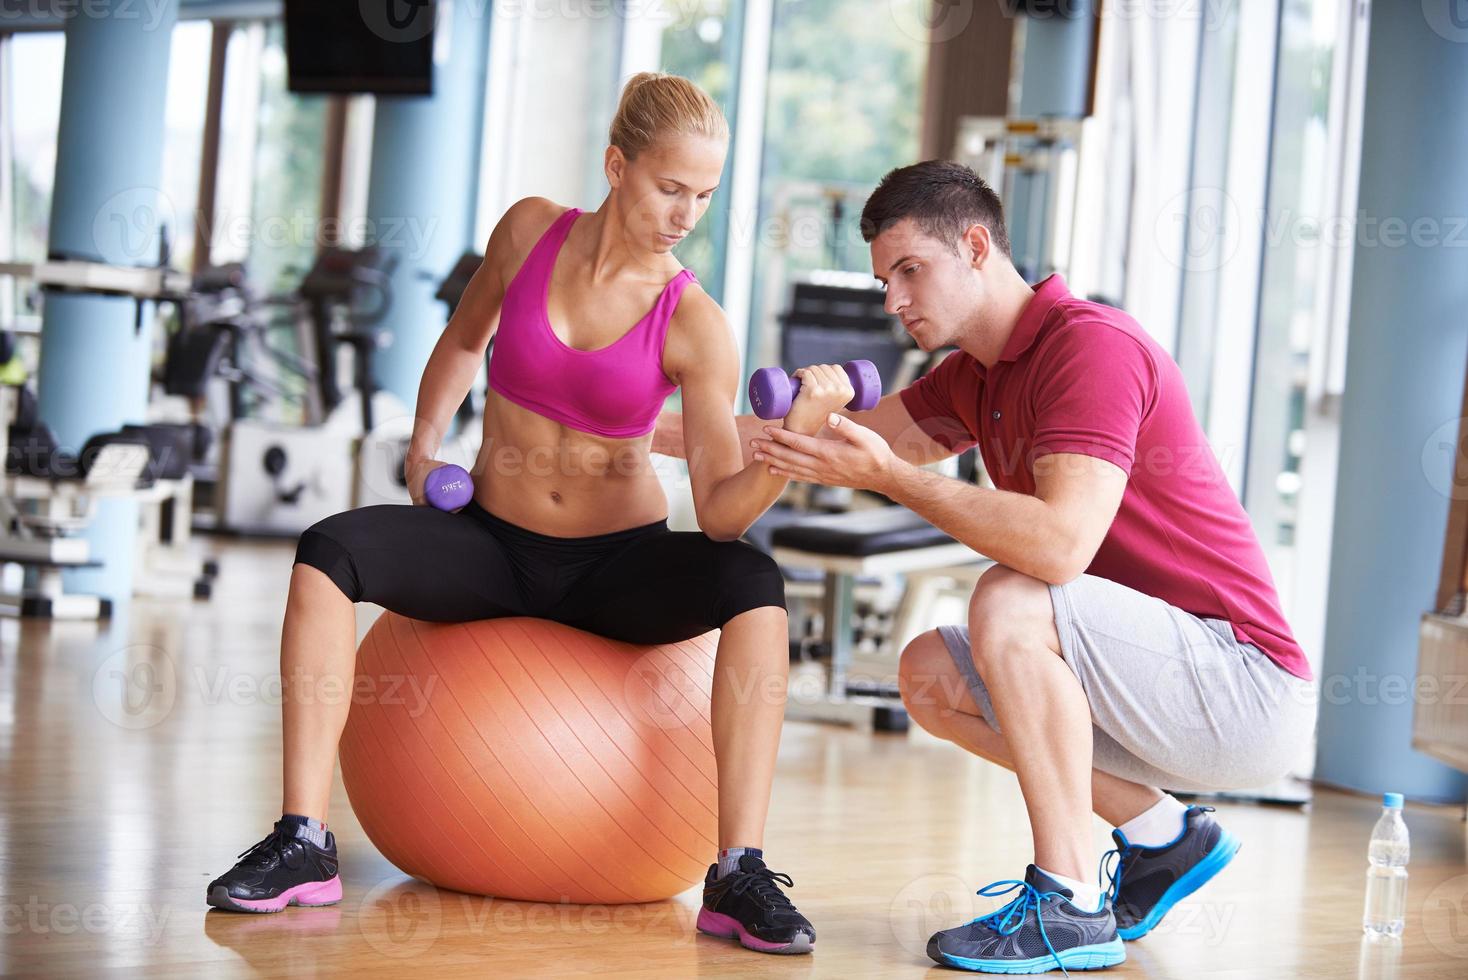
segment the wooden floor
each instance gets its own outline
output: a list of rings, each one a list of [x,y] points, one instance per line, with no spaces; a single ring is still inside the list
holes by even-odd
[[[337,783],[331,822],[339,838],[347,897],[337,906],[260,917],[213,912],[204,905],[205,884],[266,832],[279,811],[277,641],[291,551],[289,545],[211,541],[224,565],[212,603],[139,602],[111,627],[0,620],[0,974],[36,976],[354,975],[696,977],[945,977],[922,953],[928,934],[991,909],[971,893],[981,884],[1020,876],[1029,858],[1028,826],[1014,776],[924,736],[886,736],[798,722],[786,726],[766,852],[773,867],[795,877],[794,899],[819,929],[817,952],[811,957],[769,958],[693,932],[696,891],[658,905],[596,908],[529,905],[436,891],[397,872],[364,838]],[[1173,913],[1111,973],[1119,977],[1468,977],[1468,874],[1461,810],[1408,806],[1413,848],[1407,931],[1400,947],[1364,947],[1360,931],[1366,839],[1378,811],[1375,801],[1321,790],[1310,810],[1229,805],[1219,815],[1245,844],[1229,870]],[[358,626],[364,630],[377,610],[363,607]],[[1108,838],[1097,820],[1098,855]]]

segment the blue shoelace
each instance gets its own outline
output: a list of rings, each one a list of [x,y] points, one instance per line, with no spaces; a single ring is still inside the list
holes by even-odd
[[[1031,909],[1033,909],[1041,937],[1047,949],[1065,976],[1069,975],[1048,937],[1043,923],[1042,904],[1044,899],[1051,897],[1064,898],[1061,893],[1053,891],[1040,892],[1027,882],[1018,880],[1006,880],[993,883],[978,890],[977,895],[985,897],[1000,897],[1020,888],[1020,894],[1003,907],[973,921],[987,927],[1004,936],[1012,935],[1022,927]]]
[[[1103,854],[1098,875],[1098,882],[1103,892],[1105,902],[1115,907],[1121,885],[1123,856],[1119,849],[1111,849]],[[1108,867],[1114,857],[1114,866]]]
[[[1107,897],[1107,901],[1115,908],[1122,882],[1122,872],[1126,854],[1120,849],[1112,849],[1103,854],[1098,877],[1099,883]],[[1195,808],[1204,813],[1216,812],[1216,808],[1209,806],[1199,806]],[[1128,841],[1127,853],[1147,846],[1133,844]],[[1108,868],[1108,861],[1114,857],[1116,860],[1113,868]],[[1185,816],[1184,833],[1189,829]]]

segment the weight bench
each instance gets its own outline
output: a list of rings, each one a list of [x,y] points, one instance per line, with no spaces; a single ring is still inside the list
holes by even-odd
[[[772,556],[782,568],[818,571],[824,575],[824,641],[831,657],[824,700],[833,704],[867,704],[879,709],[878,724],[903,707],[896,689],[850,684],[847,678],[853,651],[853,595],[858,577],[924,571],[988,560],[903,506],[886,506],[843,513],[802,517],[775,528],[771,535]]]

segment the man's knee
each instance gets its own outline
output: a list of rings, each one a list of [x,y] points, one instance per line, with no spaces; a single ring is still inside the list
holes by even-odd
[[[914,721],[924,728],[937,734],[934,730],[939,724],[940,713],[948,706],[943,702],[941,689],[943,677],[952,671],[951,657],[943,640],[935,628],[920,634],[907,644],[900,655],[898,673],[898,683],[904,706]]]
[[[1043,646],[1058,654],[1059,644],[1054,625],[1054,610],[1047,583],[1003,565],[995,565],[981,576],[969,602],[970,643],[980,676],[985,676],[985,667],[998,662],[1012,664],[1016,652]]]

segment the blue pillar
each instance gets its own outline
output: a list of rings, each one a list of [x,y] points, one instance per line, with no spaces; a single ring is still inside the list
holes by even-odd
[[[1085,116],[1089,85],[1095,24],[1092,12],[1094,0],[1071,0],[1051,5],[1041,4],[1025,18],[1018,115],[1023,118],[1045,116],[1080,118]]]
[[[1424,798],[1463,799],[1465,778],[1410,747],[1419,616],[1433,604],[1448,509],[1446,456],[1442,475],[1424,473],[1423,448],[1436,429],[1459,415],[1468,347],[1462,313],[1468,302],[1464,248],[1453,247],[1454,217],[1468,214],[1468,182],[1461,178],[1468,156],[1468,104],[1442,95],[1468,91],[1468,37],[1435,31],[1424,16],[1404,16],[1390,3],[1372,7],[1363,127],[1356,244],[1325,642],[1316,776],[1323,780],[1372,793],[1389,790]],[[1436,114],[1415,110],[1431,104]]]
[[[179,0],[164,0],[157,4],[101,4],[78,11],[68,21],[48,249],[51,254],[123,265],[152,265],[158,260],[158,223],[171,212],[160,191],[165,96],[171,37]],[[45,301],[38,389],[40,417],[55,430],[60,446],[77,452],[89,436],[145,419],[150,373],[151,310],[145,308],[140,330],[133,300],[95,295],[49,293]],[[88,534],[94,559],[105,567],[67,573],[68,590],[99,593],[121,603],[130,597],[138,507],[132,501],[104,500]]]
[[[392,280],[392,303],[380,327],[392,334],[392,345],[375,358],[377,382],[413,409],[423,369],[448,317],[443,304],[432,298],[438,283],[465,249],[484,247],[473,240],[489,20],[488,4],[458,2],[439,5],[432,96],[377,97],[366,214],[378,245],[399,258]]]
[[[1022,118],[1051,117],[1075,119],[1085,117],[1091,70],[1094,23],[1092,9],[1094,0],[1069,0],[1051,5],[1041,4],[1025,15],[1018,116]],[[1006,204],[1010,240],[1015,261],[1034,280],[1053,271],[1043,263],[1044,231],[1050,221],[1049,202],[1055,175],[1049,172],[1030,173],[1017,171],[1012,174],[1012,193]]]

